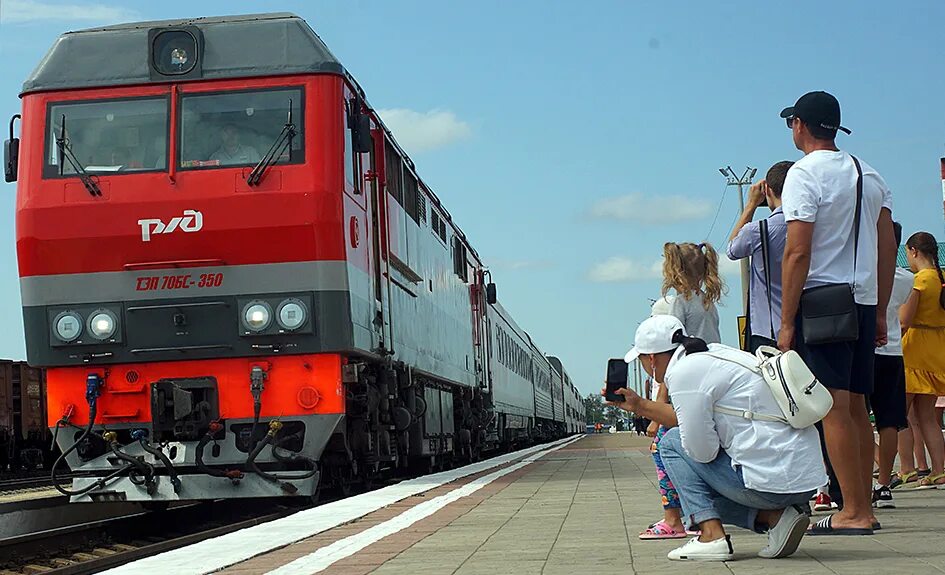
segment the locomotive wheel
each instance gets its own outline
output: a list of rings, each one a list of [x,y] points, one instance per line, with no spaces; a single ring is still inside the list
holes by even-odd
[[[319,480],[315,487],[314,491],[309,495],[309,499],[312,505],[317,505],[320,503],[322,496],[321,497],[322,487],[322,482],[323,481]]]

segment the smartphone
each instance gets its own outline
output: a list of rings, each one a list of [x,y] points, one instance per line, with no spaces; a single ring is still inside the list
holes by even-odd
[[[627,387],[628,379],[628,364],[621,358],[617,359],[611,359],[608,361],[605,393],[605,400],[613,402],[623,402],[625,399],[623,395],[616,393],[616,390]]]

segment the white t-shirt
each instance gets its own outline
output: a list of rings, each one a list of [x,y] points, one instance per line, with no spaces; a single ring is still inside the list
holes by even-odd
[[[719,314],[716,306],[713,302],[707,310],[703,303],[702,293],[697,292],[688,300],[678,294],[672,302],[669,314],[678,318],[685,328],[687,335],[701,339],[708,343],[721,343]]]
[[[880,355],[895,356],[903,356],[901,342],[901,326],[899,318],[899,309],[908,299],[912,291],[914,283],[914,276],[910,271],[897,267],[895,273],[893,286],[887,310],[887,329],[888,341],[886,345],[876,349],[875,353]]]
[[[878,284],[877,275],[878,241],[876,225],[882,208],[892,209],[891,194],[880,174],[860,159],[863,176],[863,195],[858,253],[854,280],[854,223],[857,171],[850,155],[843,151],[816,150],[798,161],[788,171],[782,192],[783,210],[787,222],[798,221],[814,223],[810,268],[805,288],[840,283],[855,284],[855,300],[861,305],[876,305],[878,301]]]

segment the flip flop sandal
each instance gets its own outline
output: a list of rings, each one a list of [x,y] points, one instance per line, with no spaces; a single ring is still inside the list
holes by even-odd
[[[914,491],[937,489],[945,487],[945,483],[936,483],[945,478],[945,473],[941,474],[935,475],[929,475],[919,480],[915,486],[910,489]]]
[[[875,532],[882,529],[881,523],[877,520],[872,523],[872,528]]]
[[[896,489],[907,483],[911,483],[918,480],[918,475],[916,471],[912,471],[905,474],[897,473],[892,479],[890,483],[890,489]]]
[[[807,536],[849,536],[872,535],[875,531],[871,528],[834,528],[832,525],[832,520],[833,514],[822,519],[808,529]]]
[[[657,540],[676,539],[687,538],[688,536],[685,531],[676,531],[662,520],[651,525],[644,531],[639,534],[639,539],[644,540]]]

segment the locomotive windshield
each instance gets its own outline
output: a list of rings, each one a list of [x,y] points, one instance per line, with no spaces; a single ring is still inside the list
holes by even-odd
[[[274,161],[280,164],[301,162],[303,158],[302,150],[304,121],[301,108],[302,89],[272,90],[183,95],[181,100],[180,145],[180,167],[185,168],[199,168],[234,166],[254,166],[259,162],[280,135],[286,123],[290,105],[297,136],[292,139],[292,147]]]
[[[44,174],[48,177],[57,177],[60,172],[59,150],[56,141],[61,132],[63,117],[67,120],[65,137],[78,162],[89,172],[122,172],[161,171],[167,169],[168,102],[167,98],[148,98],[144,99],[115,100],[51,104],[45,145],[46,155]],[[75,167],[67,161],[62,167],[62,175],[76,175]]]

